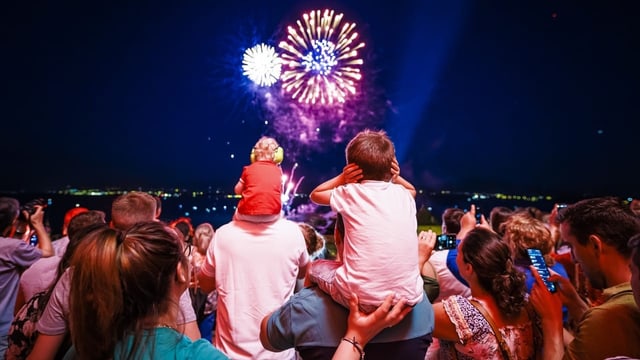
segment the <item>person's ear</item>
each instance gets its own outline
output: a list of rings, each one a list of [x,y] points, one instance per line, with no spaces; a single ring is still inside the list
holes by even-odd
[[[596,235],[590,235],[589,237],[589,241],[588,246],[590,246],[595,252],[597,257],[598,256],[603,252],[603,244],[601,239]]]
[[[176,278],[179,283],[185,283],[189,281],[189,275],[188,269],[185,269],[183,262],[179,262],[177,265]]]

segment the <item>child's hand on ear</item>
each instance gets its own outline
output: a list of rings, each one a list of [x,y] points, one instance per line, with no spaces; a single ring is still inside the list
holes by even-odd
[[[355,163],[351,163],[351,164],[346,165],[343,170],[342,176],[344,181],[342,182],[345,184],[352,183],[356,183],[360,181],[363,177],[362,173],[362,169],[356,164]]]
[[[391,172],[392,176],[391,181],[394,182],[400,174],[400,168],[396,157],[394,159],[391,165]]]

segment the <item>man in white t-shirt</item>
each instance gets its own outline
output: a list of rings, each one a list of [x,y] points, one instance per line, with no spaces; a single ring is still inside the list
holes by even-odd
[[[208,248],[206,260],[202,266],[198,277],[201,288],[204,292],[218,291],[217,315],[214,345],[233,359],[291,359],[294,355],[293,349],[278,353],[267,351],[262,345],[259,338],[261,320],[266,315],[286,302],[293,293],[297,278],[304,278],[309,261],[306,245],[301,231],[297,223],[282,218],[273,222],[259,223],[236,219],[218,229]]]

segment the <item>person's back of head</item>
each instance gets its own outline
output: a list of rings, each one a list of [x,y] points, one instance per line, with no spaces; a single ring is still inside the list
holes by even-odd
[[[202,223],[197,226],[194,232],[194,246],[196,246],[197,251],[202,254],[206,254],[208,248],[210,243],[214,236],[215,232],[213,226],[209,223]]]
[[[77,247],[87,234],[96,229],[106,226],[106,216],[104,212],[96,210],[88,210],[76,215],[69,221],[67,229],[68,232],[69,242],[60,262],[58,269],[58,275],[62,275],[62,273],[69,265],[72,257]]]
[[[348,144],[346,148],[346,158],[347,164],[354,163],[362,170],[363,180],[369,180],[388,181],[392,178],[391,167],[395,157],[395,149],[393,143],[389,138],[384,131],[378,131],[364,130],[356,135]]]
[[[308,254],[313,258],[317,257],[319,253],[324,249],[325,244],[325,240],[323,236],[317,232],[315,228],[309,224],[301,222],[298,225],[302,232],[306,245]]]
[[[169,224],[170,227],[176,229],[182,236],[182,238],[185,243],[192,244],[193,240],[194,230],[190,219],[185,217],[180,217]]]
[[[448,208],[443,211],[442,216],[442,229],[443,233],[453,234],[457,234],[460,230],[460,220],[464,214],[464,210],[457,208]]]
[[[68,228],[71,220],[76,216],[80,214],[85,213],[89,211],[89,209],[82,207],[76,207],[69,209],[65,214],[63,221],[62,234],[62,236],[67,236],[68,234]]]
[[[20,205],[17,199],[6,197],[0,197],[0,236],[8,237],[12,226],[19,215],[20,209]]]
[[[111,212],[111,225],[116,228],[122,230],[127,230],[137,223],[152,221],[156,219],[156,199],[151,195],[147,193],[134,191],[121,195],[113,201]]]
[[[515,209],[514,212],[517,213],[526,213],[535,218],[539,220],[543,220],[546,213],[536,207],[530,206],[526,206],[528,207],[520,207]]]
[[[489,221],[491,226],[493,230],[500,235],[503,235],[504,233],[502,226],[507,220],[514,212],[514,210],[508,207],[501,206],[497,206],[492,208],[490,212],[490,216]]]
[[[94,230],[88,234],[78,247],[71,263],[74,269],[70,289],[70,325],[72,340],[79,358],[114,358],[115,345],[129,334],[134,335],[134,349],[129,353],[116,357],[125,358],[144,345],[140,343],[144,329],[150,329],[157,326],[161,316],[170,312],[172,306],[178,306],[171,293],[174,283],[178,281],[186,287],[188,283],[188,261],[183,251],[183,245],[172,230],[162,223],[154,221],[137,224],[125,232],[105,226]]]
[[[252,150],[252,159],[255,161],[271,161],[276,162],[276,151],[279,147],[278,143],[274,138],[263,136],[258,141],[255,145]]]
[[[525,276],[514,267],[510,246],[502,240],[500,236],[491,230],[481,227],[476,227],[467,234],[460,244],[458,256],[463,256],[463,262],[471,265],[481,287],[486,291],[492,294],[501,312],[508,317],[517,316],[526,303],[526,293]]]
[[[602,197],[582,200],[570,205],[557,214],[557,222],[560,224],[568,224],[571,233],[581,245],[587,244],[591,235],[596,235],[606,244],[616,249],[618,253],[627,258],[630,256],[631,251],[627,245],[629,239],[634,235],[640,232],[640,220],[622,200],[616,197]]]
[[[504,224],[503,228],[504,232],[503,237],[512,247],[514,251],[514,259],[519,260],[528,259],[527,248],[534,248],[539,249],[545,257],[548,264],[552,264],[553,262],[550,257],[553,247],[551,235],[549,230],[542,221],[535,218],[528,213],[524,212],[519,212],[510,216]]]

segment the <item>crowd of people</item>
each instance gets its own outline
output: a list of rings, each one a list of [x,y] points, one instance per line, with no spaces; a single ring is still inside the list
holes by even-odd
[[[477,216],[474,204],[467,209],[449,208],[442,213],[442,233],[456,239],[453,248],[436,250],[436,231],[417,231],[415,188],[401,175],[393,144],[384,132],[366,130],[356,135],[347,145],[344,171],[315,187],[310,196],[314,203],[330,207],[335,219],[331,238],[338,252],[329,257],[323,236],[311,225],[286,219],[282,211],[280,164],[285,153],[273,138],[261,137],[251,152],[251,164],[245,167],[234,190],[242,197],[233,220],[215,230],[208,222],[194,226],[189,218],[162,220],[162,200],[145,192],[129,192],[116,198],[109,209],[71,208],[65,217],[60,239],[53,240],[44,223],[44,204],[21,204],[14,198],[0,197],[0,359],[377,359],[640,359],[640,215],[636,203],[613,197],[590,198],[549,209],[494,207],[487,218]],[[531,263],[530,249],[539,250],[550,276]]]

